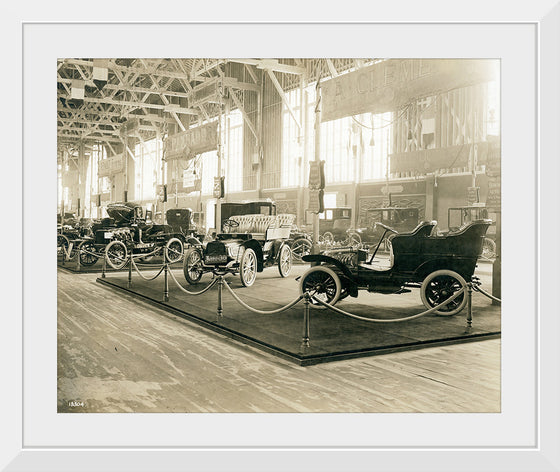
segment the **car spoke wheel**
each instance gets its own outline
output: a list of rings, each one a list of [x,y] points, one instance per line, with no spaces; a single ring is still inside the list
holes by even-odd
[[[308,239],[304,238],[299,239],[295,240],[291,248],[293,259],[294,260],[299,262],[302,261],[303,256],[310,254],[312,244]]]
[[[67,251],[69,246],[69,242],[68,238],[64,235],[62,234],[58,234],[57,237],[57,251],[58,253],[62,253],[62,251]]]
[[[325,232],[323,235],[323,242],[326,244],[330,244],[334,243],[334,235],[330,232]]]
[[[448,270],[439,270],[428,275],[421,285],[421,298],[424,305],[429,309],[435,307],[449,298],[459,290],[464,289],[464,293],[454,299],[434,312],[436,315],[449,316],[457,314],[463,309],[467,302],[466,289],[467,291],[467,285],[463,277],[454,271]]]
[[[82,242],[79,246],[80,254],[80,264],[87,266],[91,266],[95,264],[98,260],[99,256],[95,255],[96,250],[93,241]]]
[[[241,282],[243,286],[252,286],[256,278],[257,270],[257,258],[254,250],[250,248],[246,248],[242,255],[239,269]]]
[[[189,284],[195,284],[199,282],[203,274],[202,257],[198,249],[190,247],[186,252],[184,258],[183,266],[183,270],[185,278]]]
[[[176,238],[171,238],[166,243],[164,252],[165,256],[165,260],[170,263],[173,263],[181,261],[183,254],[183,244],[180,239]]]
[[[330,268],[323,266],[314,266],[307,271],[302,277],[300,283],[300,291],[303,295],[306,291],[312,296],[328,304],[333,305],[338,301],[341,294],[341,284],[340,279],[336,273]],[[312,304],[319,305],[313,298],[311,300]]]
[[[284,244],[281,248],[278,258],[278,269],[281,277],[287,277],[291,271],[292,263],[292,251],[288,245]]]
[[[122,241],[115,240],[109,243],[106,247],[105,251],[105,255],[107,262],[109,266],[116,270],[122,269],[126,265],[127,261],[127,249],[125,245]]]

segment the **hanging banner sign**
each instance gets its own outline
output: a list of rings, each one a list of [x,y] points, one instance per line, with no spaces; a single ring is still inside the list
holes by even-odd
[[[325,188],[325,178],[324,167],[325,161],[309,161],[310,168],[309,173],[309,189],[319,190]]]
[[[217,129],[218,121],[189,129],[183,132],[168,136],[165,141],[165,156],[167,160],[181,158],[190,158],[198,154],[209,151],[216,150],[218,140]]]
[[[120,155],[113,156],[106,159],[103,159],[98,162],[98,177],[103,177],[118,173],[123,172],[124,168],[124,159],[122,154],[118,154]]]
[[[363,113],[382,113],[395,110],[415,99],[433,95],[455,89],[498,79],[499,61],[492,59],[390,59],[337,77],[321,83],[322,122]]]

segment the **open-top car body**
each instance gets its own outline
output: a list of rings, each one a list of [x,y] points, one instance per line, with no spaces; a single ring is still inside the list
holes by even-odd
[[[224,273],[239,274],[243,286],[250,286],[254,283],[257,272],[262,272],[265,267],[276,265],[282,278],[290,274],[292,257],[289,241],[290,233],[294,215],[268,215],[256,214],[232,216],[223,222],[224,232],[217,235],[215,240],[211,241],[206,244],[188,248],[185,254],[183,265],[185,278],[191,284],[197,283],[204,273],[219,270]]]
[[[91,230],[94,237],[83,239],[79,247],[84,250],[80,252],[80,263],[86,266],[95,264],[99,257],[106,257],[108,264],[115,269],[119,269],[125,266],[129,254],[140,255],[144,254],[146,259],[162,253],[167,262],[172,263],[180,261],[183,255],[184,245],[187,239],[181,232],[173,231],[172,226],[155,224],[145,219],[142,207],[133,202],[107,204],[107,212],[109,216],[98,223],[94,223]]]
[[[419,212],[418,208],[382,207],[380,208],[371,208],[366,210],[365,217],[366,226],[356,229],[357,232],[363,245],[369,246],[377,244],[379,240],[383,235],[384,230],[382,226],[378,225],[378,222],[393,229],[399,233],[404,233],[413,231],[419,223]]]
[[[422,301],[427,308],[431,309],[448,299],[458,291],[467,287],[467,281],[471,281],[482,247],[484,237],[491,220],[480,220],[471,222],[460,228],[443,236],[435,236],[431,234],[437,222],[422,222],[411,232],[401,233],[381,223],[377,223],[385,231],[372,255],[362,249],[351,249],[327,251],[321,254],[304,256],[303,260],[315,264],[300,278],[300,289],[302,293],[306,291],[328,304],[334,304],[339,300],[349,296],[357,297],[359,290],[388,294],[409,292],[411,287],[419,287]],[[454,315],[463,309],[467,300],[466,294],[462,293],[453,300],[439,308],[436,313],[442,315]],[[389,259],[384,262],[374,259],[384,237],[389,237],[391,241],[391,250]]]

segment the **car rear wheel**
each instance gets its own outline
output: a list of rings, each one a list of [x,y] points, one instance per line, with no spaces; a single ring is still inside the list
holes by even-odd
[[[459,313],[465,306],[467,302],[467,298],[466,294],[467,286],[466,282],[462,276],[455,272],[450,270],[438,270],[428,275],[423,282],[420,290],[421,298],[424,305],[429,309],[435,307],[449,298],[463,288],[463,293],[451,301],[434,312],[436,315],[449,316]]]
[[[300,238],[295,240],[291,248],[293,259],[294,260],[299,262],[302,261],[303,256],[310,254],[311,249],[312,245],[308,239],[304,238]]]
[[[334,237],[333,233],[326,231],[323,235],[323,242],[326,244],[330,244],[334,243]]]
[[[277,263],[279,272],[281,277],[287,277],[291,271],[292,263],[292,251],[287,244],[283,244],[280,250]]]
[[[241,258],[239,270],[240,274],[240,278],[242,285],[247,287],[252,286],[256,278],[257,270],[257,258],[254,250],[250,248],[246,248],[243,253]]]
[[[167,241],[164,251],[166,261],[172,264],[173,263],[181,261],[183,257],[183,244],[180,239],[176,238],[172,238]]]
[[[193,285],[199,282],[203,274],[202,257],[199,250],[191,247],[186,252],[184,258],[183,266],[183,270],[185,278],[189,284]]]
[[[100,257],[94,254],[96,251],[94,243],[91,241],[85,241],[80,243],[79,247],[80,253],[80,264],[87,266],[91,266],[95,264]]]
[[[107,262],[109,266],[116,270],[122,269],[126,265],[127,261],[127,249],[124,243],[118,240],[114,240],[109,243],[106,247],[105,251],[105,255]]]
[[[333,305],[338,301],[341,294],[341,281],[337,274],[331,269],[325,266],[321,265],[312,267],[301,276],[300,287],[300,293],[303,294],[307,291],[311,296],[320,300],[328,304]],[[320,304],[312,298],[311,301],[315,306]]]

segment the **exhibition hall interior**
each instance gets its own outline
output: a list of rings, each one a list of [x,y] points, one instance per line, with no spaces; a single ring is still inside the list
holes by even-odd
[[[58,413],[495,413],[501,411],[501,192],[500,61],[491,59],[319,58],[61,58],[57,59],[57,409]]]

